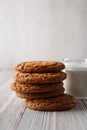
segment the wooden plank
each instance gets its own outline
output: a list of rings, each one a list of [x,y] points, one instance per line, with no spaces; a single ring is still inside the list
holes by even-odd
[[[87,128],[87,119],[86,121],[87,117],[87,110],[85,106],[82,101],[78,100],[78,103],[76,107],[71,110],[60,112],[43,112],[35,111],[27,109],[25,112],[17,130],[28,130],[26,129],[31,130],[64,130],[62,129],[67,130],[86,130]]]
[[[21,100],[18,98],[12,93],[13,94],[7,95],[5,96],[7,97],[3,97],[0,101],[0,130],[16,130],[18,125],[19,125],[21,119],[25,111],[25,108],[23,106],[23,100]]]
[[[87,120],[87,114],[86,116],[87,110],[85,106],[82,101],[78,100],[78,103],[76,107],[69,111],[66,111],[61,114],[60,112],[58,120],[57,125],[59,121],[60,122],[59,125],[58,129],[59,128],[61,130],[62,130],[62,128],[65,130],[86,130],[87,128],[87,124],[86,126],[87,122],[86,118]]]
[[[85,100],[82,100],[86,108],[87,108],[87,99],[83,99]]]

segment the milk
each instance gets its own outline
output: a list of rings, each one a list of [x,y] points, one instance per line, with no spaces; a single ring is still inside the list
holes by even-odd
[[[87,96],[87,61],[86,59],[80,60],[70,60],[68,59],[64,61],[64,62],[66,66],[65,72],[67,73],[67,79],[64,81],[65,85],[64,83],[65,88],[65,92],[70,94],[76,97],[77,98],[83,99],[85,98],[86,100]]]

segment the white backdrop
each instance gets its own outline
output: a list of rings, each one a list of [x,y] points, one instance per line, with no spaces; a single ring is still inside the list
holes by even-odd
[[[0,0],[0,66],[3,67],[11,67],[15,64],[22,61],[29,60],[60,60],[66,57],[73,58],[80,58],[87,57],[87,0]]]

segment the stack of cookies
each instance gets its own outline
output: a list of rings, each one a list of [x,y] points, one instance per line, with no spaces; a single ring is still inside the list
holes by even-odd
[[[16,92],[16,94],[18,97],[26,99],[25,102],[25,107],[36,110],[45,110],[49,111],[58,110],[66,110],[71,108],[75,106],[76,105],[76,101],[74,97],[70,95],[66,94],[64,94],[63,80],[64,80],[67,78],[67,74],[66,73],[62,71],[65,67],[65,65],[64,64],[60,62],[50,61],[33,61],[29,62],[25,62],[18,64],[15,68],[16,72],[17,70],[18,72],[15,76],[15,80],[13,84],[11,84],[10,88]]]

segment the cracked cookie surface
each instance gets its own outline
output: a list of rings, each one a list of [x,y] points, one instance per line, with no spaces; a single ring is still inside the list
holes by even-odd
[[[34,93],[30,94],[32,93],[26,93],[28,94],[16,92],[16,95],[20,98],[28,99],[35,100],[33,99],[37,100],[35,99],[41,99],[53,97],[59,96],[63,94],[64,93],[64,89],[60,90],[62,91],[51,92],[47,93],[49,92],[45,93]]]
[[[15,70],[20,72],[27,73],[25,72],[30,73],[37,73],[50,72],[48,73],[53,72],[57,72],[64,69],[65,67],[65,65],[63,63],[54,61],[31,61],[29,62],[24,62],[19,64],[15,66]]]
[[[22,84],[17,82],[13,82],[15,83],[11,84],[10,88],[14,91],[16,91],[22,93],[39,93],[50,92],[54,92],[58,91],[65,90],[63,87],[63,82],[58,83],[54,84],[37,84],[39,85],[33,84]]]
[[[19,73],[19,72],[14,76],[15,80],[16,81],[17,81],[21,83],[25,83],[38,84],[42,84],[53,83],[57,83],[62,81],[66,79],[67,78],[67,74],[63,72],[51,73],[32,73],[34,74],[26,73]]]
[[[50,98],[46,99],[32,100],[25,100],[25,107],[35,110],[46,111],[58,111],[67,110],[73,108],[76,104],[77,103],[75,98],[72,96],[68,94],[64,94],[58,97]]]

